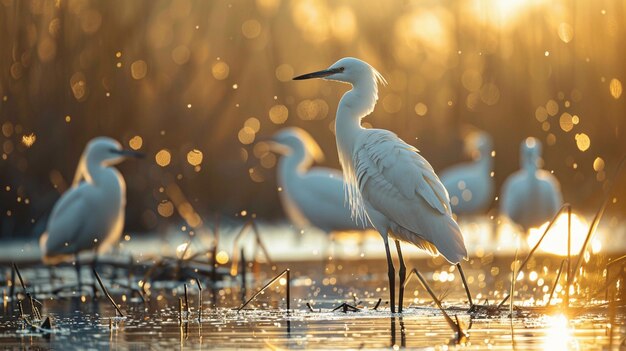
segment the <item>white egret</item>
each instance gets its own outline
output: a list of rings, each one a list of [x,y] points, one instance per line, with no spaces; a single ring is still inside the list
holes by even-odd
[[[115,140],[107,137],[98,137],[91,140],[87,145],[80,159],[71,188],[63,194],[54,207],[48,221],[46,230],[39,240],[42,253],[42,260],[47,264],[55,264],[74,256],[80,289],[80,268],[78,260],[78,253],[85,250],[96,249],[101,251],[114,244],[119,240],[123,227],[126,198],[125,193],[126,188],[124,180],[120,173],[112,166],[119,163],[127,157],[141,157],[140,153],[128,150],[123,150],[121,145]]]
[[[562,197],[558,180],[549,172],[539,168],[539,162],[541,155],[541,143],[537,138],[529,137],[522,142],[520,148],[520,163],[522,169],[509,176],[503,185],[501,195],[500,212],[527,230],[532,227],[536,227],[550,220],[556,213],[562,205]]]
[[[489,207],[493,199],[494,193],[494,181],[491,175],[493,168],[493,158],[491,154],[493,150],[493,144],[490,136],[482,131],[470,133],[465,139],[465,150],[473,157],[474,161],[459,164],[446,169],[440,173],[440,178],[449,194],[451,207],[453,212],[458,215],[466,215],[479,214],[485,212]]]
[[[321,162],[323,158],[323,154],[319,146],[307,132],[300,128],[290,127],[281,130],[273,136],[269,144],[272,151],[282,155],[278,165],[278,182],[283,191],[279,193],[283,207],[289,218],[297,227],[302,228],[312,225],[332,235],[339,232],[352,231],[361,231],[365,229],[363,224],[358,224],[352,219],[349,206],[344,200],[343,191],[344,183],[342,173],[334,169],[319,167],[310,168],[314,161]]]
[[[440,253],[451,263],[457,263],[468,256],[460,229],[452,217],[447,192],[431,166],[418,152],[416,148],[406,143],[390,131],[378,129],[366,129],[361,126],[361,120],[372,112],[378,98],[378,83],[386,83],[382,75],[367,63],[354,58],[342,58],[327,69],[295,77],[295,80],[322,78],[351,84],[353,88],[344,94],[338,106],[335,125],[337,147],[346,185],[346,195],[355,219],[361,221],[369,220],[383,238],[387,257],[391,312],[395,314],[395,271],[388,243],[389,235],[395,240],[400,263],[399,278],[399,312],[401,312],[406,274],[406,267],[403,260],[399,240],[406,241],[434,255]]]

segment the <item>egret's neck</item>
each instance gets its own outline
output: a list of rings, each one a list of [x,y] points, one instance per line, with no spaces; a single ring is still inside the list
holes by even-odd
[[[537,165],[537,161],[533,159],[525,159],[523,165],[522,165],[527,174],[533,176],[536,174],[538,168]]]
[[[361,126],[361,119],[370,114],[374,109],[378,96],[377,82],[373,79],[355,83],[352,89],[344,94],[340,102],[338,107],[335,125],[336,139],[340,154],[344,153],[351,155],[354,144],[358,135],[363,129]]]
[[[307,154],[303,146],[292,148],[291,153],[282,157],[279,162],[279,173],[281,178],[283,182],[293,177],[301,176],[309,169],[313,162],[312,157]]]
[[[490,153],[485,153],[480,155],[480,156],[476,162],[479,164],[482,169],[488,172],[491,172],[493,168],[493,158]]]
[[[101,161],[88,158],[84,164],[84,171],[83,175],[86,181],[96,186],[100,186],[109,180],[107,176],[110,170],[108,166],[103,165]]]

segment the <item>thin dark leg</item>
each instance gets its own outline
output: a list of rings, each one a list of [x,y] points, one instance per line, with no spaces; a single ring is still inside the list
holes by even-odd
[[[403,304],[404,286],[406,279],[406,266],[403,259],[400,242],[397,240],[395,240],[396,247],[397,249],[400,266],[399,271],[399,289],[398,312],[402,313],[403,308]]]
[[[389,289],[390,299],[390,304],[391,312],[395,314],[395,270],[390,251],[387,237],[384,237],[385,248],[386,252],[388,268]]]
[[[97,297],[97,293],[98,291],[96,285],[96,278],[94,273],[93,272],[96,271],[97,271],[97,262],[98,256],[97,249],[94,250],[94,255],[92,263],[92,285],[93,298],[96,299]]]
[[[81,269],[79,261],[78,253],[75,253],[74,258],[75,256],[75,267],[77,276],[78,288],[79,293],[82,293],[82,286],[81,273]]]

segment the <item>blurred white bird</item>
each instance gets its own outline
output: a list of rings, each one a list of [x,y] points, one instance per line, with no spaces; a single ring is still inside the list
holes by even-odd
[[[403,260],[399,240],[406,241],[434,255],[441,253],[450,263],[457,263],[467,255],[461,231],[452,217],[447,192],[429,163],[419,154],[417,149],[403,141],[390,131],[378,129],[363,129],[360,120],[372,112],[378,98],[378,83],[386,84],[385,80],[375,69],[365,62],[354,58],[343,58],[325,70],[298,76],[295,80],[315,78],[323,78],[352,84],[352,89],[344,94],[338,106],[335,128],[338,151],[346,183],[346,195],[351,207],[353,217],[360,221],[369,220],[379,232],[384,241],[387,257],[391,312],[395,314],[395,271],[389,247],[388,237],[395,239],[400,263],[399,277],[400,281],[399,308],[401,313],[406,273],[406,267]]]
[[[323,162],[323,154],[319,146],[307,132],[299,128],[292,127],[283,129],[274,135],[269,143],[271,150],[282,155],[278,165],[278,182],[282,190],[279,194],[284,209],[292,222],[299,228],[304,228],[310,225],[317,227],[330,234],[347,231],[360,231],[365,230],[363,224],[359,225],[352,219],[349,207],[344,200],[343,189],[344,185],[342,173],[333,169],[318,167],[310,168],[314,161]]]
[[[520,225],[526,230],[532,227],[536,227],[550,220],[556,213],[562,205],[562,197],[559,183],[555,176],[549,172],[538,167],[541,155],[541,143],[537,138],[529,137],[522,142],[520,148],[520,163],[522,169],[509,176],[503,185],[500,203],[500,211],[516,223]]]
[[[449,194],[452,212],[458,215],[471,215],[484,213],[489,207],[493,199],[494,193],[494,181],[491,175],[493,168],[493,158],[491,155],[493,148],[493,144],[490,136],[486,133],[482,131],[472,132],[465,138],[465,151],[473,157],[473,162],[462,163],[451,167],[440,172],[440,178]]]
[[[98,137],[91,140],[86,147],[79,162],[71,188],[65,192],[54,206],[48,222],[46,232],[40,237],[40,245],[42,253],[42,260],[47,264],[55,264],[74,256],[80,290],[80,268],[78,260],[78,253],[85,250],[96,249],[103,250],[118,241],[122,232],[124,221],[124,213],[126,200],[124,179],[118,171],[111,166],[121,162],[127,157],[139,157],[143,154],[128,150],[123,150],[121,145],[115,140],[107,137]]]

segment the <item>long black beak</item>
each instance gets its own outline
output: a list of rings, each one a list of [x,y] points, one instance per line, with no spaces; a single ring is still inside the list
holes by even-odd
[[[140,158],[144,158],[146,154],[139,152],[136,151],[125,149],[121,150],[113,150],[113,152],[122,156],[127,157]]]
[[[293,80],[301,80],[317,78],[323,78],[340,72],[343,70],[340,68],[336,68],[332,69],[328,69],[310,73],[298,76],[293,78]]]

